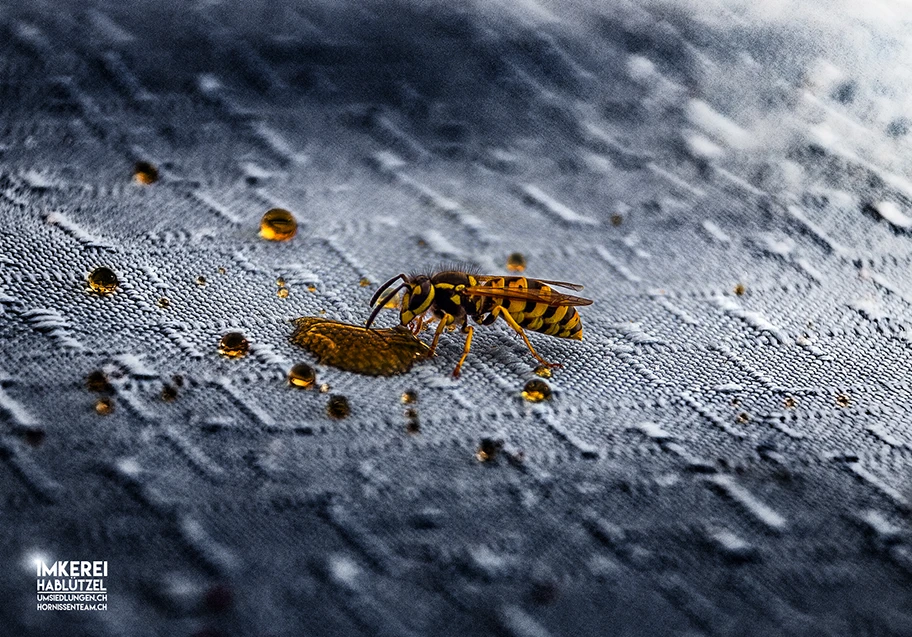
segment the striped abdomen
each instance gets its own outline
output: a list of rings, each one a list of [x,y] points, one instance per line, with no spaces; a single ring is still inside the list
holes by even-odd
[[[485,298],[482,304],[482,312],[487,313],[497,306],[503,306],[522,328],[556,337],[582,340],[582,327],[579,315],[575,307],[569,306],[549,306],[546,299],[553,293],[549,286],[534,279],[518,277],[511,279],[494,279],[486,282],[482,285],[498,288],[512,288],[535,291],[542,297],[540,301],[506,299],[502,298]]]

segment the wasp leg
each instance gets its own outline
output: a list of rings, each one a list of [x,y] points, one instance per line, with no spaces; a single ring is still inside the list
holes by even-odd
[[[467,334],[462,356],[459,360],[453,372],[454,378],[459,378],[461,372],[461,368],[470,351],[474,330],[473,326],[465,325],[463,331]]]
[[[522,328],[510,314],[506,309],[501,306],[497,306],[492,310],[491,314],[495,316],[499,315],[504,318],[508,325],[514,329],[522,338],[528,348],[535,358],[543,365],[547,367],[561,367],[562,365],[558,363],[551,363],[542,358],[534,349],[531,343]]]
[[[420,315],[414,322],[411,330],[413,335],[418,335],[421,331],[423,327],[424,323],[424,315]]]
[[[447,325],[453,321],[453,316],[449,314],[444,314],[438,325],[427,355],[427,359],[433,357],[440,337]]]

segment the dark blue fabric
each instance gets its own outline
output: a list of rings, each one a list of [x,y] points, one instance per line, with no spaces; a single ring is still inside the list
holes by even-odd
[[[433,3],[97,2],[0,2],[0,610],[2,635],[514,635],[912,635],[909,340],[912,196],[909,131],[909,11],[897,3],[760,3]],[[290,366],[312,359],[288,341],[295,316],[321,316],[361,323],[376,285],[398,273],[457,259],[501,275],[512,252],[525,254],[528,276],[584,284],[583,342],[530,336],[541,355],[563,365],[550,380],[552,399],[533,405],[519,396],[536,363],[506,324],[479,328],[460,381],[449,377],[462,348],[461,334],[444,334],[437,357],[401,376],[378,379],[317,367],[324,393],[287,386]],[[108,611],[38,612],[35,602],[34,558],[109,561]],[[260,216],[274,206],[293,211],[300,231],[289,243],[268,242],[257,236]],[[113,413],[100,416],[84,378],[103,369],[112,383]],[[110,297],[87,293],[86,275],[97,266],[111,267],[122,283]],[[219,338],[241,330],[251,343],[250,355],[233,361],[217,355]],[[336,421],[325,413],[329,395],[346,395],[352,415]],[[160,180],[145,187],[132,179],[138,160],[157,165]],[[502,451],[488,463],[475,458],[483,439]],[[418,392],[417,404],[400,403],[407,390]]]

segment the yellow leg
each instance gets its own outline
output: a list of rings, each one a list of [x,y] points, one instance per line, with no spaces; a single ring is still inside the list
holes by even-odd
[[[469,353],[473,337],[474,329],[472,326],[466,325],[464,329],[467,335],[462,356],[459,360],[453,372],[454,378],[459,378],[461,372],[461,368]]]
[[[511,327],[519,334],[534,357],[543,365],[549,367],[561,367],[560,363],[550,363],[544,359],[536,352],[521,326],[516,321],[504,307],[498,306],[493,309],[491,313],[496,316],[501,316],[507,323]]]
[[[444,314],[439,323],[432,341],[427,357],[429,358],[433,357],[440,337],[446,326],[454,319],[450,314]]]
[[[424,321],[424,315],[418,317],[413,322],[411,331],[414,335],[418,335],[421,331],[423,327]]]

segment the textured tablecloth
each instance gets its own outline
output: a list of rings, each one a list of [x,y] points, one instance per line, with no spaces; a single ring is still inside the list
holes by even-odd
[[[213,635],[912,635],[912,439],[910,382],[912,184],[910,7],[906,4],[835,2],[477,2],[4,2],[0,12],[0,634],[134,636]],[[585,333],[582,343],[531,335],[541,354],[565,365],[551,378],[552,399],[533,405],[519,396],[536,363],[506,324],[479,328],[461,380],[449,377],[463,345],[460,334],[444,335],[437,357],[398,377],[378,379],[317,367],[329,393],[287,386],[288,368],[313,359],[289,342],[294,317],[314,315],[361,323],[376,285],[396,273],[459,259],[501,275],[511,252],[526,255],[526,276],[580,282],[595,304],[581,309]],[[108,560],[107,611],[36,611],[34,560]],[[260,216],[274,206],[294,212],[300,232],[288,243],[258,237]],[[95,369],[108,374],[113,412],[100,415],[84,378]],[[88,293],[85,276],[99,265],[115,270],[121,285],[112,296]],[[252,344],[249,355],[232,361],[217,355],[220,336],[241,330]],[[352,415],[336,421],[325,413],[330,394],[347,396]],[[158,167],[159,181],[144,186],[132,178],[140,160]],[[485,438],[503,445],[488,463],[474,455]],[[414,406],[399,402],[408,389],[419,395]]]

